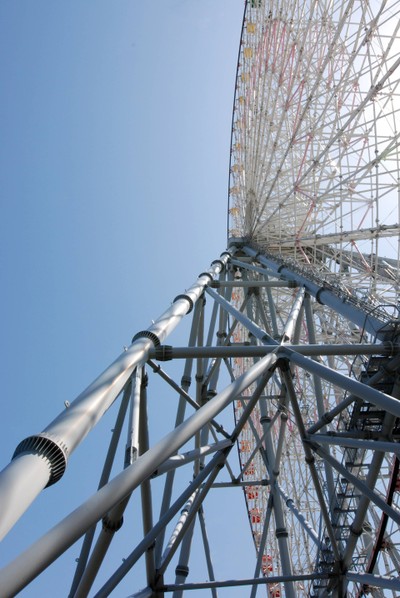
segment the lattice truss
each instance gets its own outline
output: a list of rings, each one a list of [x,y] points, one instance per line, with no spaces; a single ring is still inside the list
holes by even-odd
[[[61,465],[95,422],[115,402],[119,407],[98,491],[0,572],[3,596],[14,595],[80,537],[84,537],[70,596],[87,596],[95,587],[97,597],[111,595],[128,576],[146,588],[132,596],[182,595],[187,590],[231,595],[237,585],[241,595],[255,596],[258,591],[271,597],[345,595],[397,596],[400,591],[399,564],[400,483],[398,458],[400,429],[398,320],[388,311],[365,310],[363,304],[344,301],[337,289],[320,286],[280,258],[274,258],[235,238],[226,252],[147,329],[136,334],[130,347],[44,431],[21,442],[9,467],[0,476],[0,491],[4,507],[2,529],[12,526],[11,513],[18,501],[21,484],[20,474],[26,458],[40,479],[44,467],[50,485],[62,475]],[[244,572],[221,573],[221,558],[229,564],[244,544],[243,529],[236,522],[247,517],[254,547],[254,563]],[[160,410],[154,407],[154,386],[160,377],[172,394],[162,418],[165,437],[154,444],[153,438],[160,421]],[[163,344],[167,334],[188,311],[193,313],[189,339],[183,347]],[[115,552],[124,558],[110,577],[103,573],[103,561]],[[242,492],[245,500],[235,515],[226,492]],[[120,453],[125,469],[119,474],[113,473]],[[137,526],[138,513],[143,518],[143,534]],[[29,481],[23,497],[33,490]],[[213,526],[205,525],[211,515]]]
[[[312,359],[327,368],[324,375],[317,375],[309,369],[286,364],[286,370],[277,368],[240,436],[239,448],[244,480],[253,482],[245,491],[255,544],[261,557],[262,570],[267,577],[284,573],[283,553],[288,550],[291,570],[303,576],[313,570],[320,572],[334,570],[334,550],[353,572],[399,577],[398,552],[400,538],[397,522],[386,516],[377,503],[361,504],[366,482],[374,488],[374,499],[396,508],[391,514],[398,520],[399,494],[398,461],[391,451],[379,454],[369,449],[365,439],[384,439],[384,426],[391,440],[397,439],[397,418],[367,402],[355,401],[349,391],[324,377],[328,370],[367,384],[388,360],[382,356],[370,357],[368,348],[376,342],[376,333],[372,335],[366,329],[368,314],[361,306],[356,306],[364,315],[364,326],[351,323],[339,312],[310,299],[301,288],[293,289],[289,283],[276,282],[276,270],[287,273],[283,259],[266,258],[261,252],[258,256],[262,263],[248,263],[248,253],[242,266],[238,259],[236,277],[248,286],[235,289],[232,299],[238,310],[246,315],[234,332],[234,342],[248,344],[277,342],[284,346],[290,343],[304,355],[312,355],[311,345],[318,348]],[[295,595],[325,595],[329,586],[326,581],[302,581],[294,584]],[[380,596],[382,592],[363,576],[365,583],[348,584],[348,596],[361,596],[365,592]],[[377,329],[381,338],[395,338],[397,325],[388,314]],[[397,392],[393,385],[398,373],[382,376],[373,386],[391,394]],[[270,596],[292,595],[289,588],[268,586]],[[246,360],[235,358],[234,369],[238,374],[250,366]],[[266,487],[254,485],[261,473],[274,483]],[[235,405],[236,419],[243,413],[245,401],[242,397]],[[249,321],[258,323],[265,333],[251,329]],[[322,516],[325,507],[329,513],[327,527]],[[260,266],[269,263],[275,270],[263,270]],[[267,281],[264,287],[257,286],[261,278]],[[309,443],[303,440],[310,430]]]
[[[281,260],[299,273],[310,277],[368,313],[375,309],[384,322],[383,306],[397,319],[398,288],[399,132],[399,4],[394,2],[264,2],[254,1],[247,3],[240,50],[233,120],[230,198],[230,234],[249,240],[271,258]],[[364,327],[348,326],[339,313],[314,306],[314,337],[319,342],[364,342],[366,338]],[[283,477],[290,480],[299,503],[307,504],[310,513],[319,511],[318,501],[298,459],[304,456],[295,442],[286,440],[284,444],[287,458]],[[305,376],[294,370],[293,379],[304,421],[312,420],[318,394],[325,408],[341,399],[337,391],[324,384],[316,389],[309,373]],[[324,359],[329,367],[365,379],[362,360],[331,356]],[[287,316],[287,293],[280,291],[274,302],[271,293],[264,305],[274,305],[268,318]],[[299,535],[290,550],[300,571],[313,556],[302,551],[305,545]],[[355,451],[350,460],[360,477],[367,477],[370,455]],[[337,513],[358,511],[345,483],[344,498],[338,501]],[[387,494],[392,471],[398,463],[388,458],[385,466],[387,482],[380,482]],[[350,514],[341,515],[334,525],[350,527]],[[340,426],[354,425],[355,414],[341,417]],[[324,483],[330,497],[335,496],[330,473]],[[374,513],[365,525],[377,526],[379,517]],[[304,340],[309,332],[306,327],[297,334]],[[358,564],[363,560],[359,544],[360,555],[353,557]],[[304,489],[304,496],[299,495],[299,487]],[[297,529],[292,519],[290,530]],[[274,393],[279,398],[278,383]]]
[[[108,596],[128,578],[138,597],[182,596],[197,590],[203,595],[266,595],[271,598],[304,596],[400,596],[399,364],[400,360],[398,299],[399,69],[400,1],[251,1],[246,4],[239,58],[233,119],[228,248],[148,329],[138,332],[125,352],[41,433],[21,441],[9,466],[0,475],[0,534],[5,535],[43,487],[59,482],[71,455],[100,418],[116,410],[113,432],[97,492],[0,572],[0,585],[3,596],[13,596],[78,540],[83,538],[69,596]],[[181,346],[165,344],[170,334],[183,319],[191,321],[188,337]],[[252,551],[251,566],[244,562],[243,529],[237,522],[247,518]],[[224,492],[244,494],[238,512],[233,515],[234,503]],[[102,564],[116,552],[119,557],[112,574]],[[161,408],[157,398],[169,394],[168,408]],[[115,473],[120,456],[123,472]],[[228,573],[223,566],[236,562]]]
[[[230,235],[246,236],[273,252],[283,253],[319,270],[324,269],[327,277],[341,273],[341,284],[348,283],[362,292],[373,291],[384,292],[388,302],[397,296],[398,243],[399,101],[399,3],[395,1],[382,2],[336,1],[280,1],[247,3],[240,50],[234,112],[230,196]]]

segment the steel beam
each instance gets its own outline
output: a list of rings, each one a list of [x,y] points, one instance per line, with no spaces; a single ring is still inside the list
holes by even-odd
[[[289,342],[293,340],[294,335],[297,324],[299,319],[303,304],[305,293],[304,286],[298,290],[286,323],[284,329],[282,336],[282,343],[285,343],[285,345]]]
[[[180,543],[188,538],[189,544],[183,554],[184,558],[184,564],[186,565],[189,554],[193,528],[194,519],[198,511],[212,486],[213,483],[221,470],[221,465],[217,464],[204,483],[202,487],[193,497],[193,502],[188,507],[181,519],[174,533],[173,541],[169,544],[163,557],[161,565],[157,572],[161,576],[164,574]],[[225,450],[225,459],[227,454],[230,449]]]
[[[261,570],[263,556],[265,549],[269,528],[272,513],[273,497],[270,492],[268,499],[266,507],[265,516],[263,524],[263,529],[258,550],[256,565],[254,574],[254,578],[259,578]],[[253,584],[251,591],[250,598],[255,598],[259,587],[257,584]]]
[[[377,587],[399,592],[400,592],[400,580],[398,579],[381,576],[365,573],[360,573],[352,571],[347,571],[346,576],[347,580],[362,585],[369,586],[372,588]]]
[[[150,359],[148,363],[155,373],[157,374],[165,381],[178,393],[180,397],[180,402],[183,398],[193,409],[197,410],[201,407],[194,401],[183,387],[178,385],[160,366],[156,364]],[[210,423],[219,433],[223,435],[227,438],[230,436],[226,433],[221,425],[213,419]],[[183,419],[184,412],[181,418],[179,418],[180,421],[179,424]],[[189,354],[186,359],[192,358]],[[182,377],[185,379],[185,376]]]
[[[279,483],[277,483],[276,487],[279,493],[285,502],[285,503],[289,510],[293,513],[300,524],[305,531],[320,550],[326,550],[326,546],[324,546],[319,538],[317,533],[299,509],[295,505],[294,500],[287,495]]]
[[[306,292],[304,303],[308,335],[309,343],[316,344],[316,334],[313,310],[311,302],[310,295]],[[321,378],[318,375],[314,374],[312,375],[318,416],[319,418],[323,417],[325,410],[324,399],[324,395]],[[329,496],[332,497],[329,505],[332,515],[337,505],[334,478],[332,468],[324,461],[325,474],[328,492]],[[313,360],[317,361],[317,356],[313,356]],[[340,353],[336,353],[336,355],[340,355]],[[322,429],[325,430],[325,425]]]
[[[331,574],[323,574],[313,573],[311,574],[299,574],[288,576],[283,575],[279,576],[272,576],[267,578],[263,577],[259,578],[251,578],[236,580],[231,580],[197,583],[189,583],[180,585],[172,584],[165,584],[159,588],[159,591],[167,592],[171,592],[177,589],[181,589],[185,591],[218,588],[235,587],[261,585],[292,582],[299,582],[311,580],[326,580],[335,576]]]
[[[279,457],[278,450],[276,453],[274,448],[271,433],[271,429],[268,425],[268,415],[265,400],[260,402],[260,412],[261,416],[260,420],[265,434],[265,451],[268,458],[266,465],[271,481],[271,485],[270,490],[273,497],[273,510],[275,518],[275,532],[278,544],[283,575],[289,578],[292,574],[292,569],[288,543],[288,536],[282,503],[277,487],[277,478],[279,474],[278,463]],[[295,598],[294,584],[291,581],[284,582],[285,591],[285,595],[291,598]],[[283,439],[283,433],[286,423],[286,419],[281,419],[280,439]]]
[[[123,515],[130,498],[130,494],[118,504],[113,507],[103,519],[101,531],[94,547],[73,598],[85,598],[88,594],[93,584],[113,539],[116,532],[121,528],[123,521]],[[132,376],[130,406],[129,421],[124,463],[124,467],[128,467],[137,459],[139,452],[139,422],[141,405],[140,401],[142,381],[142,372],[141,368],[137,368]],[[146,479],[142,485],[146,483]]]
[[[252,333],[255,338],[266,344],[276,345],[277,343],[270,335],[247,316],[240,311],[220,295],[212,289],[208,288],[205,290],[211,297],[223,307],[225,311],[229,313],[249,331]]]
[[[248,258],[248,263],[243,260],[247,258],[236,259],[233,256],[230,260],[230,265],[236,266],[240,269],[244,268],[243,269],[261,274],[263,276],[271,276],[278,279],[282,277],[273,270],[268,270],[264,267],[258,267],[251,263],[250,262],[250,258]]]
[[[149,547],[153,545],[155,540],[159,535],[183,506],[193,493],[196,490],[203,484],[210,473],[218,463],[225,461],[225,453],[222,451],[215,454],[211,460],[175,501],[168,511],[160,518],[153,528],[124,560],[120,566],[103,586],[96,595],[96,598],[107,598],[111,592],[119,583]]]
[[[204,511],[202,507],[201,507],[198,512],[199,519],[204,550],[207,567],[208,577],[211,581],[215,581],[215,577],[213,565],[211,555],[210,546],[207,533]],[[217,598],[217,593],[214,587],[211,591],[213,598]],[[212,487],[214,489],[214,483]]]
[[[255,364],[246,372],[207,403],[199,410],[166,436],[148,451],[101,489],[7,566],[0,573],[0,583],[4,596],[11,596],[24,587],[61,554],[96,522],[100,519],[115,505],[119,503],[155,471],[164,461],[170,457],[216,415],[221,411],[267,370],[275,364],[277,359],[276,354],[270,354]]]
[[[266,479],[254,481],[249,480],[247,481],[240,481],[235,479],[234,481],[228,482],[218,482],[214,483],[213,488],[217,489],[220,488],[244,488],[250,486],[266,486],[270,485],[270,480]]]
[[[298,402],[292,379],[288,365],[281,368],[282,376],[285,383],[288,395],[294,415],[299,434],[303,444],[305,456],[305,460],[310,470],[316,494],[321,508],[321,512],[331,544],[333,553],[336,561],[340,561],[340,555],[330,517],[329,511],[325,501],[325,497],[321,486],[319,476],[315,466],[315,459],[312,453],[311,449],[306,440],[307,436],[300,408]]]
[[[171,470],[182,466],[213,453],[224,449],[232,445],[232,441],[227,439],[214,443],[216,444],[202,446],[197,449],[194,449],[185,453],[177,454],[166,460],[154,473],[152,477],[159,476]]]
[[[247,288],[245,289],[254,288],[295,288],[298,286],[290,281],[282,280],[277,281],[257,280],[235,280],[231,281],[215,281],[211,282],[209,286],[212,288]]]
[[[62,453],[64,460],[64,470],[69,456],[101,418],[120,393],[135,368],[145,363],[148,358],[149,350],[154,346],[163,342],[170,332],[176,327],[202,294],[206,286],[226,265],[229,254],[223,254],[220,259],[214,262],[206,273],[201,274],[193,285],[182,295],[178,296],[172,304],[146,331],[138,333],[129,348],[123,353],[45,429],[43,433],[30,439],[28,443],[21,443],[11,463],[0,475],[0,502],[2,506],[0,539],[5,535],[40,492],[51,480],[53,461],[53,452],[57,450],[57,460]],[[43,442],[43,438],[46,442],[44,454],[40,452]]]
[[[193,347],[175,347],[168,345],[163,345],[150,350],[149,355],[150,359],[155,359],[159,361],[166,361],[174,359],[199,358],[230,358],[241,357],[245,358],[256,357],[260,358],[266,354],[273,351],[278,342],[265,345],[235,344],[215,346]],[[309,356],[364,355],[380,355],[388,357],[400,354],[400,346],[385,342],[374,344],[339,344],[335,345],[323,344],[296,344],[284,343],[286,347],[302,355]],[[267,333],[262,331],[264,335]]]
[[[318,363],[285,347],[280,350],[279,355],[283,357],[286,356],[291,362],[308,371],[315,374],[337,386],[347,391],[353,395],[380,407],[385,411],[391,413],[397,417],[400,417],[400,402],[396,399],[367,385],[346,376],[320,363]]]
[[[105,485],[108,482],[117,449],[131,394],[131,382],[129,381],[125,388],[113,431],[109,447],[103,469],[99,482],[98,489]],[[75,573],[69,595],[73,597],[84,571],[88,560],[91,547],[94,538],[96,527],[96,523],[88,531],[85,535],[81,550],[78,559]]]
[[[166,373],[158,369],[153,371],[155,371],[174,388],[179,392],[179,400],[175,420],[175,428],[183,422],[186,409],[186,403],[189,402],[196,410],[200,406],[188,396],[188,391],[192,381],[193,359],[188,357],[184,365],[184,370],[181,382],[182,393],[179,388]],[[171,503],[172,493],[175,473],[172,469],[166,475],[159,517],[162,518],[169,508]],[[194,346],[197,341],[201,315],[204,305],[203,298],[202,301],[196,303],[193,316],[189,337],[189,346]],[[155,547],[155,561],[156,567],[160,565],[162,554],[166,529],[162,529],[157,539]]]
[[[351,473],[347,468],[340,463],[321,447],[310,445],[315,452],[317,454],[323,459],[327,460],[340,474],[360,491],[362,495],[372,502],[400,526],[400,512],[388,505],[382,497],[377,494],[364,482]],[[378,475],[375,470],[372,475]]]
[[[318,443],[326,445],[332,445],[343,446],[363,450],[382,451],[388,453],[394,453],[400,457],[400,443],[393,441],[371,440],[360,438],[353,438],[332,433],[333,434],[312,434],[307,437],[313,443]]]
[[[333,290],[318,284],[312,280],[304,273],[300,273],[292,269],[287,265],[283,264],[269,256],[260,254],[258,250],[252,248],[244,244],[241,249],[248,256],[258,260],[262,264],[277,275],[291,281],[295,282],[299,287],[304,286],[308,293],[318,300],[319,303],[324,304],[331,308],[348,320],[381,339],[386,338],[387,334],[393,332],[394,328],[386,321],[380,320],[373,312],[369,312],[355,303],[350,302],[350,298],[339,297]],[[231,249],[238,245],[233,238]]]

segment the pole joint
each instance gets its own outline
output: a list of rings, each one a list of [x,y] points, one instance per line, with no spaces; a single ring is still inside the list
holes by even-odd
[[[165,361],[172,360],[173,347],[169,345],[161,345],[155,349],[155,359],[158,361]]]
[[[185,294],[178,294],[173,301],[173,303],[177,302],[177,301],[182,299],[186,300],[189,304],[189,307],[186,313],[187,314],[189,314],[193,309],[194,305],[193,301],[189,295]]]
[[[175,573],[175,574],[181,576],[185,578],[187,577],[189,573],[189,569],[186,565],[180,564],[176,566]]]
[[[122,526],[124,521],[122,516],[116,521],[112,519],[107,515],[102,519],[102,524],[103,530],[107,532],[114,533],[119,530]]]
[[[155,348],[161,345],[161,343],[159,337],[154,333],[148,330],[143,330],[145,331],[140,331],[134,335],[132,339],[132,343],[133,343],[137,340],[144,338],[150,339],[153,343]]]
[[[203,272],[198,275],[198,278],[200,278],[204,276],[207,276],[209,279],[209,283],[207,284],[211,284],[213,283],[213,279],[212,275],[208,272]]]
[[[50,474],[48,482],[45,487],[49,487],[61,479],[65,471],[67,463],[67,458],[68,448],[61,442],[43,433],[28,437],[20,442],[13,455],[12,460],[16,459],[23,454],[37,454],[48,461],[50,468]]]

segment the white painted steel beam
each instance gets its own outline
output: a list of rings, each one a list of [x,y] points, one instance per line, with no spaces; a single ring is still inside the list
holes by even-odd
[[[0,516],[0,539],[5,535],[40,492],[51,481],[52,455],[49,451],[55,449],[65,457],[64,470],[69,456],[101,418],[121,392],[135,368],[145,363],[152,347],[163,342],[168,335],[191,309],[203,292],[207,284],[222,271],[230,255],[225,253],[211,265],[208,271],[200,275],[197,280],[183,295],[179,295],[168,309],[145,331],[137,334],[129,348],[123,353],[52,422],[47,426],[42,434],[37,437],[32,437],[33,441],[45,439],[48,444],[43,458],[36,455],[41,454],[36,442],[33,449],[25,448],[22,442],[9,466],[0,475],[0,502],[2,509]],[[30,477],[34,480],[32,484],[22,481],[24,477]],[[27,459],[26,454],[29,450],[35,457]]]
[[[61,554],[96,522],[102,518],[113,506],[119,503],[155,471],[164,461],[170,457],[216,415],[277,362],[276,354],[270,354],[256,363],[239,378],[233,382],[154,446],[90,498],[0,572],[0,585],[5,596],[11,596],[21,589]]]

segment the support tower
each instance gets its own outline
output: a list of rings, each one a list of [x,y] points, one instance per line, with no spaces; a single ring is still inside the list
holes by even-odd
[[[400,596],[400,424],[399,211],[400,1],[248,0],[245,7],[233,110],[227,248],[148,329],[137,332],[130,346],[76,400],[40,433],[23,440],[0,478],[0,530],[4,536],[43,488],[60,481],[72,453],[112,404],[119,405],[112,437],[97,492],[0,572],[1,595],[12,596],[82,537],[76,571],[69,592],[70,597],[118,595],[119,582],[139,570],[144,575],[134,597],[205,595],[289,597],[306,596]],[[104,572],[108,556],[117,546],[130,512],[143,529],[112,574]],[[243,549],[243,527],[236,522],[245,519],[254,550],[247,576],[233,570],[221,577],[221,565]],[[155,414],[150,407],[155,380],[160,380],[175,398],[176,413]],[[191,322],[186,345],[168,345],[168,335],[185,319]],[[165,436],[153,443],[153,419],[165,418]],[[123,470],[115,475],[113,469],[123,434]],[[235,517],[233,495],[243,497]]]

